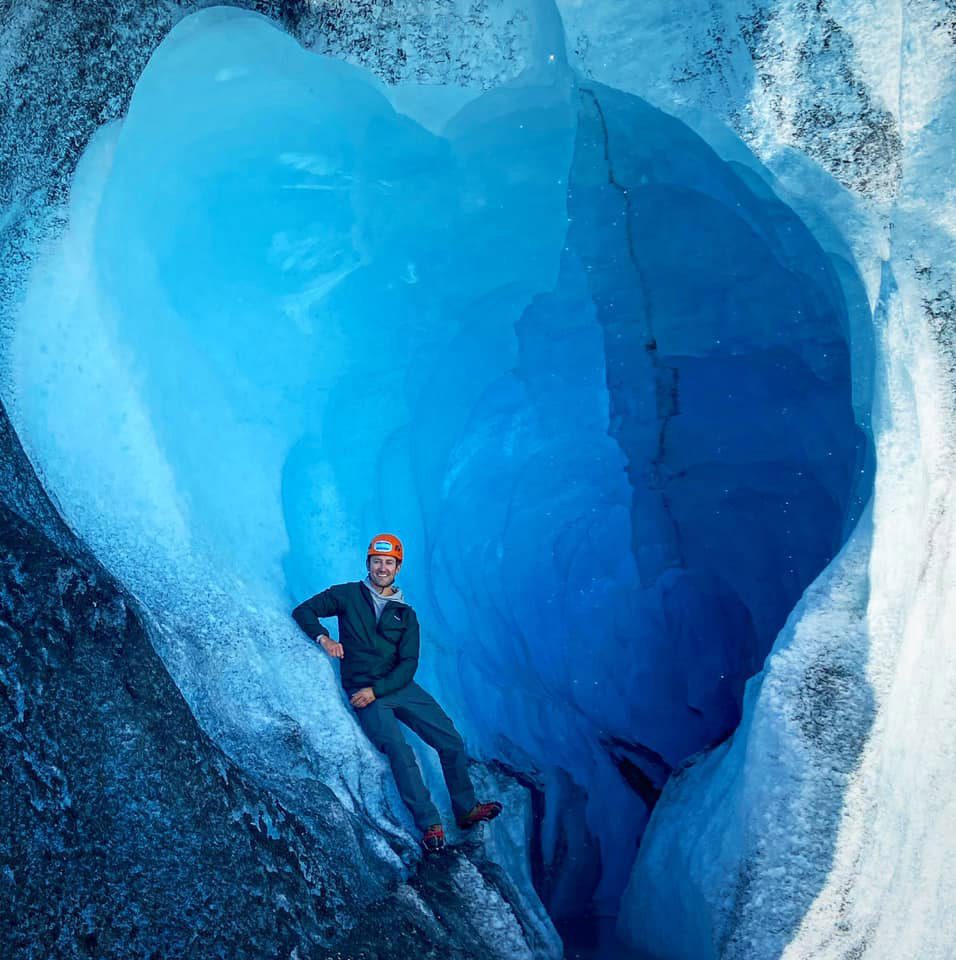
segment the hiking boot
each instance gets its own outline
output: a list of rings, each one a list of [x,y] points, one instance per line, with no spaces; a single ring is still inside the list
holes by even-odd
[[[426,853],[436,853],[441,851],[445,846],[445,836],[443,826],[439,823],[431,826],[427,829],[421,840],[421,843]]]
[[[469,828],[480,822],[490,821],[499,815],[502,810],[502,804],[497,801],[477,803],[466,815],[457,819],[458,826],[464,829]]]

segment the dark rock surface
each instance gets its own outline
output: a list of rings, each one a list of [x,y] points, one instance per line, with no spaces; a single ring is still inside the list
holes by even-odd
[[[374,886],[360,879],[355,837],[344,814],[330,797],[315,796],[325,830],[311,830],[237,770],[201,732],[149,642],[143,620],[132,602],[59,523],[39,487],[3,416],[2,429],[5,503],[0,506],[0,816],[5,826],[0,844],[0,884],[4,913],[0,941],[4,957],[135,956],[276,956],[286,954],[297,944],[317,945],[333,942],[355,912],[360,889],[374,894]]]

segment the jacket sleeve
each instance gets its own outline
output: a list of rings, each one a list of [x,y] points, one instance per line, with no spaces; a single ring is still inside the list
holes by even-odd
[[[407,685],[413,678],[418,665],[420,652],[420,627],[414,610],[409,609],[407,626],[398,645],[398,661],[391,671],[373,684],[372,689],[377,698],[396,691]]]
[[[322,624],[318,618],[336,616],[341,612],[341,606],[334,587],[330,587],[299,604],[292,612],[292,616],[304,632],[315,641],[321,636],[329,636],[329,632]]]

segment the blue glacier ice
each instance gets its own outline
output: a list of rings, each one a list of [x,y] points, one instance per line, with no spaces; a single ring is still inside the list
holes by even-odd
[[[532,878],[553,919],[615,913],[626,887],[624,928],[640,943],[635,857],[649,814],[672,768],[731,735],[741,720],[747,679],[757,672],[803,592],[841,551],[869,496],[874,460],[865,405],[853,402],[852,334],[868,316],[862,278],[784,200],[775,179],[743,146],[730,162],[687,124],[636,96],[581,76],[547,37],[518,78],[466,95],[448,120],[427,119],[427,94],[391,90],[358,66],[308,52],[263,17],[216,7],[183,20],[151,57],[123,121],[100,130],[74,177],[70,232],[37,269],[15,336],[16,426],[68,520],[164,625],[156,644],[201,722],[230,751],[263,769],[281,770],[290,728],[310,742],[323,776],[348,807],[409,829],[381,758],[366,745],[339,694],[330,662],[304,641],[286,615],[293,604],[329,583],[358,578],[369,533],[390,528],[407,544],[401,584],[425,627],[421,678],[456,720],[474,757],[516,772],[543,791],[534,853],[499,840],[502,858]]]
[[[686,960],[784,957],[789,960],[952,956],[956,935],[951,729],[954,716],[952,641],[956,624],[953,530],[956,460],[953,440],[956,343],[952,289],[956,270],[956,197],[952,189],[956,79],[952,17],[931,4],[878,7],[861,3],[763,5],[743,0],[674,6],[560,1],[577,68],[683,117],[728,161],[757,173],[804,219],[837,268],[852,311],[849,330],[855,403],[863,415],[870,402],[877,467],[872,502],[842,550],[793,609],[761,674],[748,683],[741,726],[731,740],[710,754],[695,756],[672,780],[655,810],[621,909],[621,932],[656,956]],[[742,135],[761,162],[746,156],[726,127]],[[634,57],[633,50],[650,48],[656,56]]]

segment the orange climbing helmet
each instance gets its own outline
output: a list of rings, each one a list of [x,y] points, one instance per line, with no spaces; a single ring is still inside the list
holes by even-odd
[[[384,533],[375,536],[370,542],[367,553],[367,558],[373,556],[390,556],[395,558],[400,565],[403,559],[403,549],[401,541],[394,535],[388,533]]]

